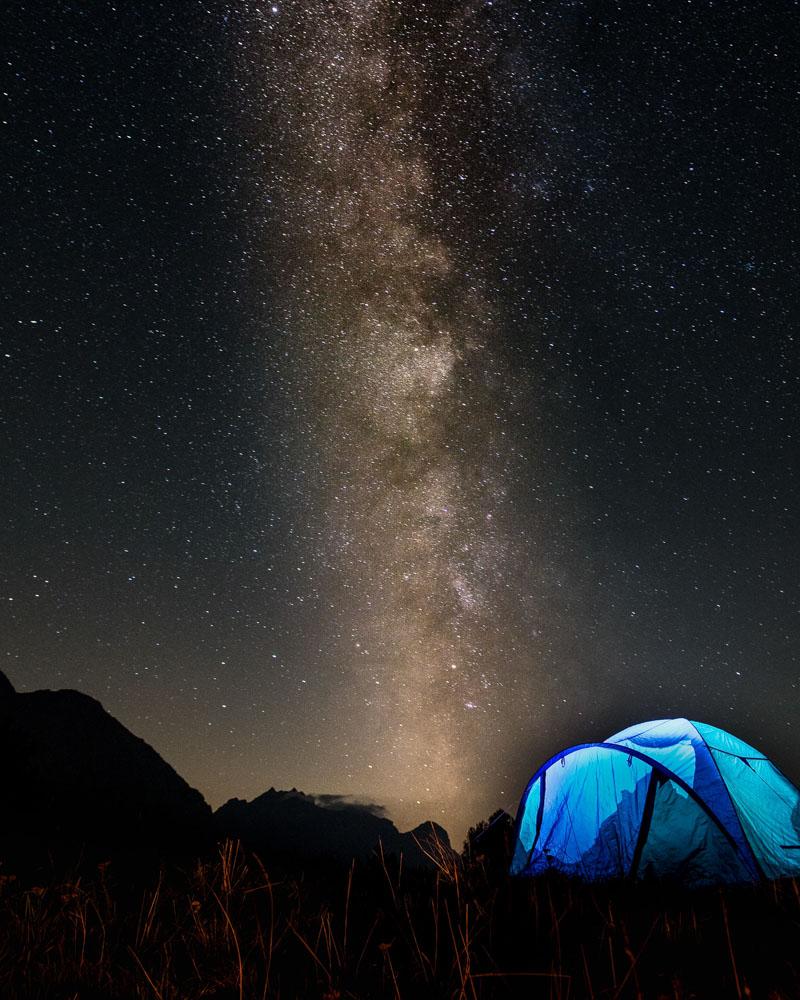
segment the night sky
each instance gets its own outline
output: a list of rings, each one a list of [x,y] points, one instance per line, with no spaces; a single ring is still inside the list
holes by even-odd
[[[277,0],[273,3],[17,3],[4,16],[1,329],[0,664],[18,689],[78,687],[149,742],[215,806],[231,796],[251,798],[273,785],[382,804],[402,828],[433,817],[457,836],[499,806],[513,808],[532,770],[554,751],[649,718],[683,715],[730,729],[800,780],[800,666],[797,384],[800,8],[796,2],[537,2],[533,0]]]

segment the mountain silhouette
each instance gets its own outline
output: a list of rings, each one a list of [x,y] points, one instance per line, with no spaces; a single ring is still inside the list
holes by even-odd
[[[377,811],[378,807],[359,804],[339,796],[310,796],[296,790],[282,791],[271,789],[249,802],[232,798],[215,812],[214,819],[218,834],[241,840],[245,845],[258,852],[295,856],[328,857],[347,862],[355,858],[365,859],[373,855],[381,846],[385,855],[402,855],[405,865],[426,867],[432,863],[426,854],[435,852],[434,839],[449,853],[449,839],[445,829],[432,822],[424,823],[411,831],[402,834],[392,822]]]
[[[213,815],[205,800],[147,743],[130,732],[91,697],[74,690],[18,692],[0,670],[0,780],[3,794],[0,815],[0,862],[33,861],[45,857],[58,862],[97,861],[104,857],[192,855],[211,847],[215,838],[237,838],[266,857],[282,856],[287,859],[328,858],[344,861],[372,856],[380,844],[385,855],[403,855],[404,865],[425,866],[431,863],[426,853],[432,840],[450,853],[447,832],[430,822],[404,834],[374,806],[365,806],[335,795],[309,796],[297,791],[270,790],[250,802],[232,798]]]
[[[211,811],[200,793],[188,785],[147,743],[132,734],[94,699],[75,690],[16,692],[8,679],[0,671],[0,783],[3,805],[0,814],[0,849],[3,859],[32,856],[43,851],[73,860],[81,852],[93,857],[125,852],[185,853],[208,841],[212,833]]]

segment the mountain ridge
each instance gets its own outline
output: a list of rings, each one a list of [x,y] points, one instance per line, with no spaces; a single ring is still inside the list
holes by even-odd
[[[95,857],[119,853],[185,854],[206,851],[216,840],[232,837],[267,856],[326,857],[347,861],[370,857],[376,850],[399,855],[410,865],[429,865],[426,842],[433,841],[450,851],[447,831],[431,821],[404,833],[374,805],[364,805],[336,795],[317,795],[271,788],[249,801],[233,797],[213,812],[199,791],[191,787],[156,750],[113,717],[97,699],[73,689],[17,692],[5,674],[0,670],[0,778],[4,792],[4,807],[0,814],[0,860],[37,853]]]
[[[313,856],[331,856],[343,861],[371,856],[378,846],[387,854],[402,855],[406,863],[417,866],[426,866],[431,863],[428,854],[440,848],[451,851],[448,833],[434,821],[427,821],[408,831],[402,833],[390,819],[375,812],[373,807],[337,797],[308,795],[295,789],[284,791],[271,788],[249,801],[231,798],[214,812],[214,820],[218,834],[236,838],[258,852],[266,847],[284,854],[296,854],[298,842],[303,844],[304,853]],[[336,798],[334,802],[324,801],[329,798]]]

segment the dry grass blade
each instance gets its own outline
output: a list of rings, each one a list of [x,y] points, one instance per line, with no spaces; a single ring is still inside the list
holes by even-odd
[[[162,994],[156,986],[153,980],[146,969],[138,955],[132,947],[128,946],[128,951],[134,959],[145,977],[157,1000],[163,1000]]]
[[[634,955],[626,939],[626,953],[630,959],[630,966],[614,995],[614,1000],[620,997],[622,991],[631,975],[636,975],[636,968],[640,959],[646,948],[661,918],[656,917],[638,952]],[[641,992],[637,978],[636,988],[637,998],[641,997]]]
[[[720,890],[720,897],[725,931],[729,955],[734,978],[737,1000],[742,1000],[743,995],[734,951],[732,941],[728,917],[728,913],[724,895]]]
[[[389,945],[383,946],[382,944],[381,949],[383,953],[385,962],[388,966],[390,973],[394,991],[395,1000],[401,1000],[401,995],[397,978],[391,958]]]
[[[163,879],[163,870],[159,870],[159,875],[158,882],[151,896],[150,903],[143,921],[140,916],[140,925],[136,935],[135,942],[136,948],[140,948],[152,934],[154,922],[160,897]]]
[[[297,929],[294,925],[290,925],[290,930],[319,967],[325,974],[330,985],[332,982],[332,974],[330,969],[325,966],[315,951],[310,945],[306,939]]]
[[[346,957],[347,946],[348,924],[353,877],[355,869],[355,860],[354,858],[349,870],[346,890],[344,910],[343,923],[342,954]]]
[[[394,906],[398,905],[395,891],[387,865],[383,847],[382,839],[378,839],[378,847],[381,864],[391,895]]]
[[[460,859],[450,847],[442,842],[436,830],[433,826],[431,832],[422,840],[416,833],[412,834],[414,841],[421,852],[434,866],[437,871],[448,881],[458,882],[458,874]]]
[[[430,983],[430,977],[429,973],[433,973],[434,966],[430,958],[422,951],[412,916],[409,907],[408,901],[406,901],[404,909],[408,928],[410,932],[412,941],[419,960],[419,967],[424,979],[426,983]]]
[[[265,971],[262,997],[266,998],[269,988],[274,942],[274,936],[275,918],[273,884],[260,857],[255,855],[255,860],[261,872],[268,895],[269,901],[269,930],[266,945],[263,949],[265,956]]]
[[[243,1000],[244,978],[244,972],[241,949],[237,933],[230,916],[229,912],[216,892],[212,889],[211,891],[221,910],[232,938],[237,956],[237,975],[239,1000]]]

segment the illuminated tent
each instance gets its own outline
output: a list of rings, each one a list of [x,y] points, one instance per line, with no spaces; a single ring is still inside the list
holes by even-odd
[[[691,885],[744,881],[800,875],[800,793],[759,751],[716,727],[682,718],[646,722],[626,729],[603,742],[576,745],[552,757],[534,775],[524,793],[518,810],[512,874],[534,875],[550,869],[591,880],[624,877],[674,878]]]

